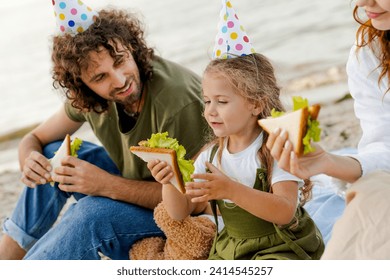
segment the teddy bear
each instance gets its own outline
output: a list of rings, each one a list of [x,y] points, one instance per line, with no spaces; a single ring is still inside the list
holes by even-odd
[[[158,226],[165,234],[166,238],[156,237],[145,238],[138,241],[130,248],[129,256],[131,260],[200,260],[207,259],[216,233],[216,225],[209,218],[202,216],[189,216],[180,221],[172,219],[168,214],[162,201],[154,210],[154,218]]]

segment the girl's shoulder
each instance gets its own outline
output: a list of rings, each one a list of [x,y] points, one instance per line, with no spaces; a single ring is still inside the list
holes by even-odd
[[[218,144],[216,143],[208,143],[202,148],[196,160],[200,160],[205,161],[205,160],[209,161],[211,157],[212,153],[214,155],[218,149]]]

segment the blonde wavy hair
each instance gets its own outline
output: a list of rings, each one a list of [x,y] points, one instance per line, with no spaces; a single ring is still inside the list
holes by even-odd
[[[243,97],[249,102],[253,104],[261,104],[264,109],[258,116],[259,119],[265,118],[271,115],[271,111],[274,107],[278,111],[285,111],[280,99],[280,87],[278,86],[273,67],[269,60],[262,54],[255,53],[249,55],[226,59],[216,59],[211,61],[205,69],[204,74],[209,73],[217,73],[225,78],[227,83],[231,85],[235,92]],[[258,152],[258,156],[263,166],[266,170],[266,174],[267,188],[271,190],[271,182],[274,160],[266,145],[269,134],[263,130],[263,143]],[[304,186],[301,190],[301,206],[311,197],[312,183],[307,179]],[[218,144],[222,148],[225,138],[217,138],[210,144]],[[219,162],[221,162],[222,154],[222,149],[219,149],[217,156]]]

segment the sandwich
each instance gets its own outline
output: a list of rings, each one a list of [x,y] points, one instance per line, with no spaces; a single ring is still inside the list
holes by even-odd
[[[279,112],[273,109],[270,117],[258,120],[258,124],[267,132],[270,133],[279,128],[288,132],[288,139],[292,144],[294,152],[299,156],[306,154],[315,150],[313,146],[311,146],[311,141],[318,142],[320,139],[321,130],[317,119],[321,108],[319,104],[309,106],[307,99],[300,97],[293,97],[293,112]]]
[[[64,157],[67,156],[72,156],[77,157],[77,153],[82,143],[82,140],[78,138],[75,138],[72,142],[69,134],[67,134],[64,139],[61,145],[54,155],[51,159],[49,159],[52,169],[50,173],[50,177],[49,181],[52,186],[54,186],[54,182],[51,178],[55,175],[54,171],[57,167],[62,166],[61,162]]]
[[[185,182],[191,181],[191,175],[194,171],[193,160],[185,160],[186,149],[174,138],[168,137],[168,131],[163,133],[152,134],[150,139],[139,142],[137,146],[131,146],[130,151],[137,156],[146,162],[157,159],[161,161],[165,161],[172,168],[174,175],[170,182],[179,191],[184,194],[185,192]]]

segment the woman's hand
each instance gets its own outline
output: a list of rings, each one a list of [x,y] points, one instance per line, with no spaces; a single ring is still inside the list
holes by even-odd
[[[207,167],[211,173],[195,174],[191,176],[194,179],[199,179],[203,181],[195,182],[190,182],[186,184],[186,193],[193,198],[190,200],[194,203],[202,202],[206,202],[213,199],[229,199],[232,192],[230,190],[232,186],[233,181],[212,164],[208,162],[205,163]]]
[[[266,145],[272,155],[278,163],[278,167],[302,179],[307,179],[311,177],[320,173],[324,173],[325,169],[325,164],[327,161],[327,154],[320,146],[316,144],[311,144],[315,149],[315,151],[307,154],[298,158],[296,154],[293,151],[292,145],[288,139],[288,135],[286,131],[281,131],[278,129],[269,135]]]

